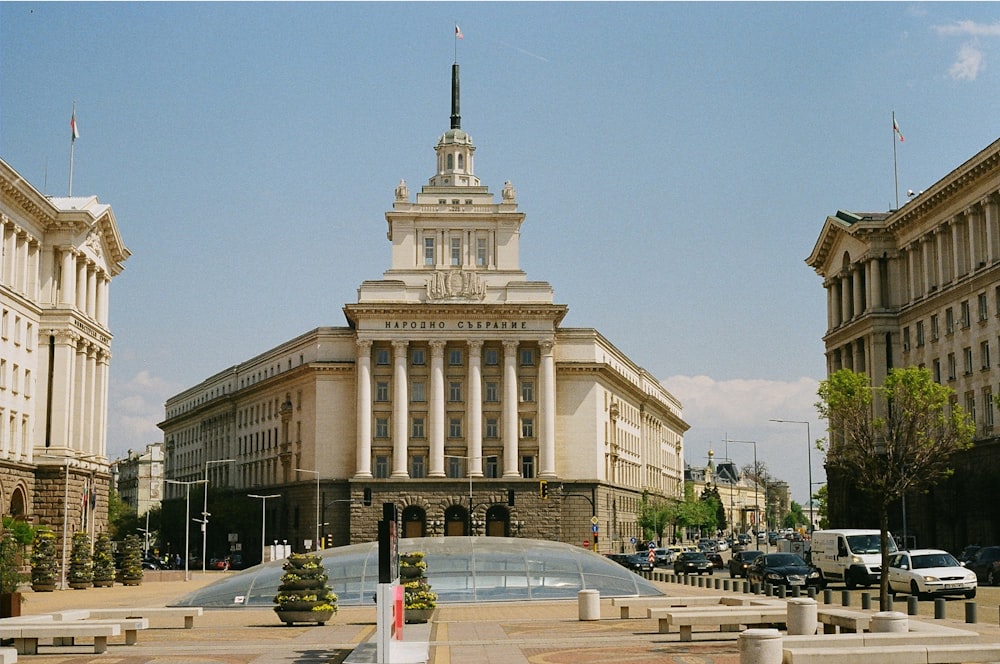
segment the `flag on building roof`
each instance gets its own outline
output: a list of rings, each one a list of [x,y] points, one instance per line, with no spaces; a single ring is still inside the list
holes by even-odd
[[[464,38],[462,33],[458,24],[455,24],[455,35],[457,39],[462,39]]]
[[[75,116],[75,107],[71,117],[70,125],[71,129],[71,141],[75,141],[79,137],[79,133],[77,124]]]
[[[896,135],[898,135],[900,142],[904,142],[905,140],[904,136],[902,135],[894,116],[893,117],[893,129]]]

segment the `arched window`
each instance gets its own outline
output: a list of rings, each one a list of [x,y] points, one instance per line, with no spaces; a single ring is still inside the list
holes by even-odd
[[[469,536],[468,527],[469,523],[467,510],[463,507],[459,505],[454,505],[447,508],[444,513],[445,526],[444,531],[444,536]]]
[[[411,505],[404,508],[402,512],[403,533],[403,537],[409,538],[426,536],[426,511],[420,506]]]
[[[458,169],[463,169],[464,167],[464,155],[460,153],[458,155]]]
[[[447,164],[446,168],[449,170],[453,169],[454,165],[454,157],[450,152],[447,156]]]
[[[499,537],[510,537],[510,515],[509,511],[506,507],[499,505],[494,505],[489,508],[486,513],[486,536]]]

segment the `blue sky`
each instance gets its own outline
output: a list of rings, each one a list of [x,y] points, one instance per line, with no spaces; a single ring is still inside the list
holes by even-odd
[[[416,189],[433,175],[435,140],[448,127],[454,23],[461,25],[462,119],[478,148],[476,173],[497,197],[505,179],[513,181],[522,212],[521,265],[531,279],[549,281],[569,312],[563,325],[595,328],[665,383],[685,405],[687,461],[702,464],[710,446],[724,457],[725,438],[758,441],[757,454],[803,503],[807,494],[806,427],[768,423],[769,418],[810,421],[813,439],[824,433],[813,406],[817,381],[824,376],[825,291],[805,263],[826,217],[839,209],[884,211],[894,207],[892,111],[906,140],[897,144],[899,191],[925,189],[998,137],[1000,90],[1000,5],[993,3],[100,3],[0,3],[0,156],[50,196],[68,193],[70,113],[75,100],[81,138],[76,142],[73,193],[111,203],[132,256],[112,286],[111,325],[114,334],[108,446],[112,458],[157,440],[166,397],[319,325],[345,325],[342,309],[364,279],[379,278],[390,262],[384,217],[400,178]],[[740,465],[753,460],[751,445],[731,444],[728,453]],[[812,452],[814,484],[823,481],[821,454]]]

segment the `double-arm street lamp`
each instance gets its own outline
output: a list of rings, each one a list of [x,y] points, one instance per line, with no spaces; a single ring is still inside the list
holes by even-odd
[[[185,530],[185,581],[190,580],[188,568],[189,568],[189,554],[190,514],[190,489],[191,485],[198,484],[207,483],[207,480],[201,480],[185,481],[165,479],[168,484],[186,485],[186,512],[184,524]]]
[[[768,421],[779,423],[786,423],[805,424],[807,431],[807,452],[809,495],[808,494],[809,512],[809,532],[811,533],[815,526],[813,510],[813,487],[812,474],[811,451],[812,444],[810,430],[810,423],[807,421],[799,421],[780,419],[771,419]]]
[[[321,502],[320,489],[320,474],[318,470],[313,470],[297,468],[294,471],[301,473],[308,473],[316,475],[316,499],[315,530],[314,550],[317,551],[320,549],[319,535],[320,531],[320,506]]]
[[[209,472],[209,465],[214,464],[229,463],[235,461],[232,459],[222,459],[220,460],[210,460],[205,462],[204,489],[204,499],[201,525],[203,544],[202,548],[203,568],[203,574],[207,569],[207,524],[210,515],[207,510],[207,501],[209,482],[208,474]]]
[[[253,494],[248,494],[248,497],[254,498],[262,500],[262,522],[261,533],[262,537],[261,550],[261,564],[265,563],[266,540],[265,536],[266,514],[266,503],[267,499],[276,498],[280,497],[280,494],[259,495]]]

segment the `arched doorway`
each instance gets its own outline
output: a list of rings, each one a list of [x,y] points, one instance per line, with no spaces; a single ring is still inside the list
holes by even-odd
[[[411,505],[404,508],[402,514],[403,537],[409,538],[422,537],[426,537],[426,512],[422,507]]]
[[[499,505],[494,505],[487,510],[486,515],[486,536],[499,537],[510,537],[510,516],[509,511],[506,507]]]
[[[469,535],[468,528],[468,513],[466,509],[459,505],[452,505],[445,510],[444,515],[445,524],[444,531],[444,536],[458,536]]]
[[[14,489],[11,498],[8,514],[16,519],[25,517],[27,513],[26,504],[26,497],[23,487],[19,486]]]

